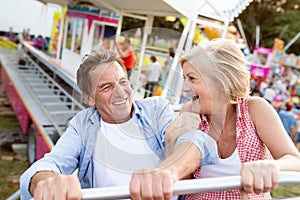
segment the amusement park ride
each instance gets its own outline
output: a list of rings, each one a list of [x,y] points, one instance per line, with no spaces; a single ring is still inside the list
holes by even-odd
[[[189,0],[185,1],[177,0],[93,0],[86,0],[83,4],[75,0],[39,0],[44,3],[56,3],[65,8],[62,15],[57,15],[52,33],[51,47],[55,57],[49,57],[26,42],[22,44],[26,52],[20,52],[10,48],[1,48],[0,62],[2,84],[21,125],[22,131],[28,138],[28,156],[30,164],[40,158],[52,148],[67,126],[69,119],[85,107],[83,103],[80,91],[75,83],[77,67],[83,56],[91,51],[98,43],[106,38],[117,38],[122,35],[122,21],[124,16],[137,18],[145,21],[145,27],[152,27],[154,16],[165,16],[186,17],[187,21],[178,43],[174,60],[166,84],[170,86],[182,50],[191,48],[195,30],[199,24],[221,29],[221,37],[225,37],[230,22],[242,12],[251,1],[247,0],[230,0],[223,4],[214,0]],[[151,28],[144,28],[139,54],[140,58],[137,68],[137,77],[140,76],[147,43],[147,37],[151,32]],[[251,70],[260,75],[265,76],[267,69],[261,70],[261,66],[253,65]],[[266,55],[270,53],[267,49],[256,49],[254,53]],[[169,87],[165,88],[162,95],[167,96]],[[19,62],[20,58],[25,61],[25,65]],[[218,24],[211,22],[212,19],[220,22]],[[176,96],[180,96],[181,90],[178,90]],[[238,180],[235,188],[240,187]],[[177,87],[181,88],[182,80]],[[268,65],[269,59],[264,62]],[[89,197],[85,199],[98,199]],[[175,99],[176,104],[180,99]],[[109,199],[107,196],[101,199]]]
[[[61,16],[55,15],[54,26],[50,43],[50,52],[55,52],[56,58],[50,57],[35,48],[27,42],[21,43],[27,52],[23,54],[26,65],[17,64],[19,57],[3,49],[1,57],[1,71],[4,88],[16,112],[24,134],[29,136],[28,154],[30,163],[40,158],[51,149],[64,130],[68,119],[84,107],[80,93],[76,85],[76,71],[84,55],[90,52],[98,43],[106,38],[110,39],[122,35],[121,28],[123,16],[133,17],[145,20],[145,27],[152,26],[154,15],[184,17],[188,19],[179,41],[172,67],[176,67],[180,53],[185,45],[185,49],[191,48],[191,42],[187,38],[192,38],[197,24],[204,24],[220,29],[224,38],[229,22],[251,2],[244,0],[231,0],[231,6],[224,6],[208,1],[189,0],[189,5],[198,5],[198,9],[192,10],[180,1],[176,0],[156,0],[150,3],[146,1],[139,1],[125,0],[121,2],[116,0],[102,1],[85,1],[84,5],[77,1],[57,0],[44,0],[43,3],[57,3],[65,7]],[[146,48],[147,37],[152,29],[145,28],[140,48],[137,74],[140,75]],[[210,19],[205,21],[203,17],[219,20],[220,24],[212,23]],[[172,77],[172,68],[166,84],[170,84]]]

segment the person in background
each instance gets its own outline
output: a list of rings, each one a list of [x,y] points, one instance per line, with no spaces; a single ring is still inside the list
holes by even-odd
[[[251,91],[251,95],[254,95],[257,90],[257,83],[258,83],[256,78],[252,78],[250,82]]]
[[[297,122],[297,132],[293,135],[291,135],[291,137],[297,149],[300,151],[300,122],[298,119]]]
[[[156,86],[158,85],[160,76],[161,74],[162,68],[159,62],[157,62],[157,58],[156,57],[152,55],[150,58],[151,62],[148,66],[146,74],[147,82],[145,86],[145,91],[144,98],[153,96],[155,87]]]
[[[16,36],[13,30],[13,27],[9,27],[9,32],[7,32],[7,37],[10,41],[15,42],[16,38]]]
[[[201,161],[194,161],[187,167],[182,168],[180,163],[185,163],[189,156],[181,157],[171,156],[161,163],[165,156],[165,144],[164,137],[166,129],[175,117],[168,101],[160,97],[137,100],[132,100],[132,92],[123,63],[114,52],[101,49],[85,57],[77,72],[77,83],[82,92],[86,104],[90,107],[80,112],[70,121],[70,125],[51,151],[25,171],[20,180],[21,199],[30,199],[33,195],[35,200],[44,199],[81,199],[81,188],[87,188],[117,186],[128,186],[133,172],[146,167],[164,169],[160,171],[151,171],[160,177],[165,183],[162,188],[161,182],[157,182],[156,186],[163,191],[169,191],[172,184],[171,175],[180,178],[193,172]],[[174,150],[174,155],[179,154],[184,149],[188,149],[189,155],[200,154],[198,149],[189,145],[183,144]],[[77,176],[71,174],[78,168]],[[204,166],[209,161],[203,161]],[[170,192],[168,198],[172,198]],[[191,139],[185,138],[192,143]],[[203,144],[202,140],[199,145]]]
[[[284,109],[280,109],[278,112],[278,114],[288,135],[292,138],[294,138],[293,137],[297,131],[297,126],[296,128],[297,123],[297,119],[294,113],[293,112],[293,104],[290,103],[286,103],[284,107]]]
[[[129,81],[131,76],[132,70],[134,67],[135,62],[136,58],[135,53],[132,48],[131,46],[131,42],[129,38],[125,38],[122,44],[120,49],[118,45],[116,45],[117,50],[123,61],[127,71]]]
[[[267,100],[271,105],[273,101],[273,100],[276,95],[276,87],[271,81],[266,89],[265,89],[263,98]]]
[[[267,78],[265,79],[260,83],[259,88],[259,92],[261,97],[263,97],[265,93],[265,89],[267,88],[270,82],[271,81]]]
[[[40,50],[42,50],[43,44],[43,37],[41,35],[37,35],[39,36],[35,38],[34,41],[34,47]]]
[[[174,122],[168,127],[165,138],[167,150],[167,156],[172,155],[173,149],[188,141],[180,137],[183,133],[197,140],[201,137],[205,138],[206,150],[211,153],[210,157],[217,154],[216,163],[200,167],[191,175],[195,178],[206,178],[241,175],[242,180],[242,190],[233,190],[186,195],[185,199],[271,199],[269,191],[277,188],[279,181],[279,171],[300,171],[300,154],[286,132],[275,109],[263,98],[250,96],[250,73],[246,66],[246,61],[242,52],[234,41],[222,39],[218,39],[202,43],[185,54],[181,60],[184,79],[184,91],[190,94],[192,100],[182,106],[182,110]],[[154,174],[144,173],[138,173],[133,175],[132,184],[138,183],[132,193],[133,199],[143,199],[143,192],[155,187],[156,182],[161,179]],[[187,152],[181,153],[182,157],[189,156],[189,160],[180,164],[187,167],[192,163],[205,159],[205,151],[192,155]],[[148,197],[166,197],[165,193],[158,190],[152,189],[153,195]],[[177,181],[177,176],[169,177],[172,181]]]
[[[162,78],[161,84],[163,89],[166,83],[167,78],[170,71],[171,67],[172,64],[174,59],[175,53],[174,49],[171,46],[168,50],[168,53],[167,58],[164,64],[162,75],[162,76],[161,80]]]

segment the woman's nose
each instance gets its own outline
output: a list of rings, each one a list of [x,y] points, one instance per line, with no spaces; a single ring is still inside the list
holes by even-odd
[[[187,80],[185,80],[183,86],[183,90],[184,92],[188,92],[192,89],[191,88]]]

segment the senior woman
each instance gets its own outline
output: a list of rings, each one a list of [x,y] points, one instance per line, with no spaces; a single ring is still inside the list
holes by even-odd
[[[191,95],[192,100],[183,106],[181,113],[173,123],[168,127],[166,139],[168,153],[172,152],[175,142],[181,143],[180,135],[188,130],[193,138],[193,134],[207,134],[216,141],[217,148],[211,148],[211,151],[217,151],[218,158],[215,164],[199,167],[193,174],[195,178],[203,178],[240,175],[242,176],[242,191],[235,190],[194,194],[195,195],[187,195],[185,199],[234,199],[247,198],[263,199],[270,198],[269,190],[277,188],[279,180],[279,171],[300,171],[300,154],[293,144],[292,140],[288,136],[276,112],[270,104],[260,97],[249,96],[250,92],[250,74],[247,68],[244,56],[239,48],[233,41],[220,39],[202,43],[184,55],[181,64],[185,81],[183,90]],[[187,126],[191,126],[204,132],[196,131],[191,131],[191,127]]]

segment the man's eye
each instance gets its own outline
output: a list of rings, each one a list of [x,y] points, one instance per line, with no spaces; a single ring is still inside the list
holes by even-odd
[[[98,92],[106,90],[110,87],[108,86],[103,86],[101,87],[97,87],[96,90]]]
[[[106,90],[110,88],[110,87],[111,86],[107,85],[103,87],[102,86],[102,90]]]
[[[120,81],[120,84],[124,85],[128,84],[128,81],[126,80],[122,80],[124,81]]]

